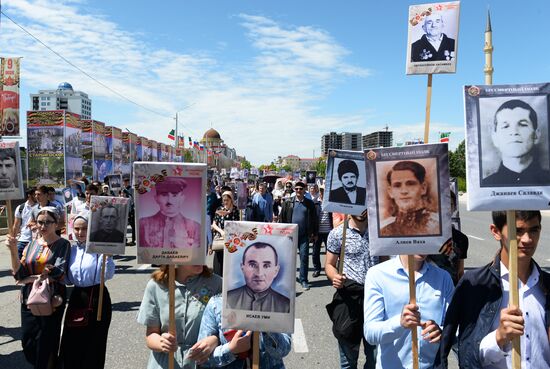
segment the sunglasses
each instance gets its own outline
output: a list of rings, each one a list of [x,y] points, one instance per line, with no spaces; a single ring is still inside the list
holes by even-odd
[[[294,188],[296,191],[300,190],[298,191],[302,191],[305,189],[302,187],[296,187]]]
[[[55,223],[54,221],[37,221],[37,224],[40,226],[48,226]]]

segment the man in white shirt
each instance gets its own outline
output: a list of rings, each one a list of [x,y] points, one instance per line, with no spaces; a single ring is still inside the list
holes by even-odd
[[[501,248],[493,263],[466,273],[457,286],[446,316],[439,359],[436,363],[436,368],[446,368],[446,362],[458,328],[459,362],[460,368],[483,368],[498,369],[511,368],[511,343],[514,338],[520,338],[521,352],[521,368],[550,368],[550,345],[549,341],[550,309],[550,274],[542,270],[533,259],[541,234],[541,211],[516,211],[516,227],[518,247],[517,270],[518,270],[519,306],[514,306],[509,303],[509,252],[507,247],[508,233],[505,211],[495,211],[490,229],[493,236],[500,244]]]

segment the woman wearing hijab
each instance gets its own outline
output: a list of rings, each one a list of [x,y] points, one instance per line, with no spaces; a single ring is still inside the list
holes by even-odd
[[[225,238],[224,225],[225,221],[240,221],[240,213],[234,203],[232,191],[226,191],[222,193],[222,205],[216,210],[212,226],[212,230],[217,233],[217,237]],[[223,276],[223,249],[214,252],[213,269],[214,273]],[[211,249],[210,248],[209,253],[210,254],[214,251]]]
[[[216,337],[209,337],[202,341],[197,342],[203,312],[211,297],[221,292],[222,286],[221,278],[213,273],[205,265],[176,265],[175,286],[175,306],[176,334],[174,335],[168,332],[169,324],[169,308],[168,265],[163,265],[153,273],[147,285],[139,311],[137,321],[146,326],[146,343],[151,352],[146,369],[168,369],[168,352],[174,352],[175,369],[196,369],[196,363],[201,364],[206,361],[218,343]]]
[[[112,310],[111,299],[106,285],[103,291],[102,313],[100,322],[96,320],[98,308],[100,283],[103,255],[94,253],[86,253],[86,239],[88,227],[88,212],[83,212],[76,216],[73,223],[73,237],[75,241],[71,248],[66,284],[74,285],[67,308],[61,343],[60,359],[64,368],[104,369],[108,332],[111,320]],[[111,256],[106,258],[105,281],[114,277],[115,265]]]
[[[6,243],[10,251],[11,257],[12,273],[19,284],[23,284],[21,292],[21,318],[23,351],[26,359],[36,369],[53,369],[57,364],[60,332],[66,297],[66,289],[62,281],[65,276],[70,249],[70,243],[56,234],[56,229],[59,222],[59,214],[56,208],[51,206],[44,206],[37,211],[36,222],[38,234],[25,248],[21,259],[18,258],[16,243],[16,239],[8,234]],[[33,283],[38,278],[43,280],[48,279],[58,301],[55,305],[59,304],[50,316],[35,316],[27,306],[27,302]]]

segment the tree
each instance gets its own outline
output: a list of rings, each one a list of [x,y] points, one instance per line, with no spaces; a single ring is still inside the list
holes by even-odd
[[[323,177],[324,179],[326,172],[326,162],[325,158],[321,157],[315,162],[313,169],[317,171],[317,176]]]
[[[244,159],[245,160],[241,161],[241,169],[246,169],[250,170],[252,166],[250,162],[248,160]]]
[[[449,168],[451,177],[456,177],[459,183],[464,183],[466,175],[465,147],[465,140],[463,140],[458,146],[454,152],[450,151],[449,154]],[[465,188],[459,188],[459,190],[464,191],[467,189],[463,186]]]
[[[184,150],[184,153],[183,158],[184,162],[189,163],[193,162],[193,156],[190,150]]]

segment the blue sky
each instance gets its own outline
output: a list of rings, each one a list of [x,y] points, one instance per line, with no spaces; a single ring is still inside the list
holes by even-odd
[[[52,48],[95,77],[132,100],[160,113],[155,114],[127,102],[72,68],[3,17],[0,29],[0,49],[5,56],[22,56],[21,114],[29,109],[29,94],[38,90],[55,88],[60,82],[69,81],[75,89],[88,93],[92,99],[93,118],[168,143],[167,134],[174,126],[172,115],[189,105],[180,114],[180,133],[197,139],[212,126],[218,130],[227,144],[255,164],[268,163],[279,155],[295,154],[304,157],[320,154],[320,135],[333,131],[351,131],[365,134],[390,126],[396,142],[423,137],[427,77],[405,75],[408,6],[420,2],[351,0],[347,1],[237,1],[105,1],[3,0],[1,10]],[[451,131],[451,150],[464,138],[462,85],[483,83],[484,56],[482,51],[487,7],[491,9],[494,48],[494,84],[546,82],[550,73],[548,40],[550,5],[549,1],[463,0],[461,4],[457,74],[434,75],[430,141],[437,141],[438,131]]]

